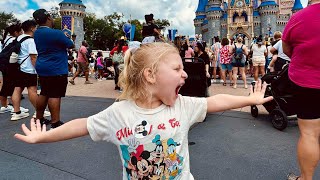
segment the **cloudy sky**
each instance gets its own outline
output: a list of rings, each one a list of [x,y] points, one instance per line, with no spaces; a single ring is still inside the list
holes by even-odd
[[[178,28],[179,34],[188,35],[193,35],[194,33],[193,19],[195,18],[195,11],[198,4],[198,0],[83,0],[83,2],[87,8],[86,11],[89,12],[93,12],[99,17],[112,14],[114,12],[119,12],[124,14],[125,18],[129,19],[131,14],[132,19],[139,19],[142,23],[145,14],[153,13],[156,19],[168,19],[172,25],[173,28]],[[11,12],[19,19],[22,21],[26,20],[32,17],[32,13],[39,8],[43,8],[49,10],[53,7],[57,7],[59,3],[64,0],[0,0],[0,11]],[[307,4],[307,0],[300,0],[303,4]]]

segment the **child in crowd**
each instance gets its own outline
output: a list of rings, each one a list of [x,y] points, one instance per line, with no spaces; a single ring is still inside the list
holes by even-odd
[[[180,89],[184,85],[185,80],[188,76],[183,69],[183,64],[181,58],[177,49],[171,45],[164,43],[150,43],[145,44],[138,48],[128,50],[125,55],[125,66],[123,71],[120,76],[119,83],[123,91],[119,98],[119,102],[115,103],[103,111],[87,118],[73,120],[53,130],[47,131],[44,124],[42,128],[39,120],[32,119],[30,125],[30,131],[23,123],[22,128],[25,135],[17,134],[14,136],[18,139],[28,143],[46,143],[66,140],[87,135],[89,134],[94,141],[102,140],[114,143],[118,148],[123,166],[123,179],[194,179],[190,171],[189,163],[188,136],[189,128],[195,123],[203,121],[207,113],[222,111],[257,104],[261,104],[273,99],[270,97],[264,98],[264,93],[266,88],[266,84],[261,85],[261,80],[255,86],[255,92],[251,91],[250,96],[236,96],[221,94],[205,98],[189,97],[185,97],[178,94]]]

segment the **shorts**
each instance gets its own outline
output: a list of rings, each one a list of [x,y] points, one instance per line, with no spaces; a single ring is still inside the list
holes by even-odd
[[[7,69],[3,72],[2,73],[3,78],[2,83],[3,84],[0,92],[0,96],[5,96],[3,97],[11,96],[13,96],[12,95],[14,91],[15,85],[14,80],[16,79],[17,71],[14,65],[12,64],[8,64]]]
[[[320,100],[320,89],[314,89],[302,87],[297,85],[291,81],[292,83],[293,97],[293,101],[296,113],[297,113],[297,117],[301,119],[316,119],[320,118],[320,113],[319,108],[317,105]]]
[[[232,69],[232,65],[230,64],[221,64],[221,66],[222,70],[226,70],[231,71]]]
[[[103,70],[105,68],[103,66],[99,65],[97,65],[97,69],[99,70]]]
[[[15,87],[19,87],[24,88],[26,87],[37,86],[37,74],[31,74],[20,71],[17,75],[15,79],[15,82],[14,83]]]
[[[66,90],[68,82],[67,75],[59,75],[57,76],[39,76],[40,83],[41,89],[40,95],[47,96],[45,97],[52,98],[58,98],[65,97]]]
[[[259,57],[261,56],[257,57],[253,57],[252,60],[253,66],[259,66],[264,67],[266,63],[266,60],[264,56]]]
[[[88,65],[86,64],[88,63],[83,62],[79,62],[77,63],[78,65],[78,71],[81,72],[87,72],[89,69]]]

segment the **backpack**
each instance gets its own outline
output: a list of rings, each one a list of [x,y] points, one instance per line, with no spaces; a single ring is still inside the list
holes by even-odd
[[[235,44],[235,50],[234,59],[238,61],[241,61],[243,58],[243,48],[242,50],[243,46],[243,44],[239,49]]]
[[[115,62],[122,64],[124,62],[124,58],[122,52],[118,53],[119,52],[114,52],[113,57],[112,55],[112,60],[115,64]]]
[[[18,41],[17,42],[17,38],[15,39],[2,50],[0,54],[0,69],[1,71],[5,70],[7,66],[10,62],[10,59],[14,59],[17,60],[18,55],[20,52],[21,47],[21,43],[27,39],[31,38],[33,37],[27,36]]]

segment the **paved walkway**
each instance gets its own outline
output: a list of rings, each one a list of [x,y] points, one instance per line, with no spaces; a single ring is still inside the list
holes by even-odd
[[[206,121],[193,126],[189,133],[189,140],[193,145],[189,145],[190,155],[191,171],[195,179],[206,180],[241,180],[245,179],[254,180],[273,180],[284,179],[289,171],[298,172],[296,156],[296,143],[299,135],[297,126],[295,121],[289,123],[288,127],[283,131],[279,131],[273,128],[266,113],[261,113],[257,119],[252,117],[245,107],[244,109],[234,110],[212,114],[208,114]],[[89,137],[85,137],[57,143],[32,145],[23,143],[13,138],[14,133],[21,132],[20,127],[22,123],[28,123],[29,119],[12,122],[9,114],[0,114],[0,179],[11,180],[81,180],[85,179],[94,180],[106,179],[115,180],[121,179],[122,167],[116,147],[112,144],[105,142],[93,142]],[[114,89],[112,80],[97,82],[91,85],[84,85],[84,79],[80,78],[75,81],[76,85],[68,85],[67,97],[62,100],[61,118],[65,121],[81,117],[87,117],[100,111],[111,105],[118,94]],[[220,84],[214,84],[211,88],[212,94],[225,93],[240,95],[248,95],[248,90],[240,87],[235,90],[230,87],[224,87]],[[26,99],[21,102],[24,107],[32,109],[29,101]],[[320,168],[318,168],[315,175],[315,179],[320,179]]]

